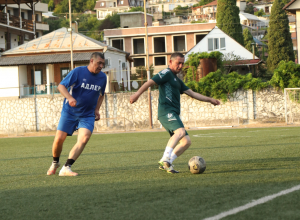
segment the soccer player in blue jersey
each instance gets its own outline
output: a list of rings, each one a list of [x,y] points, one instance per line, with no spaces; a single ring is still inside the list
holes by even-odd
[[[90,61],[88,66],[78,67],[69,72],[67,76],[61,82],[58,87],[61,94],[65,97],[61,114],[61,117],[58,126],[52,149],[53,161],[46,175],[51,175],[55,174],[56,170],[60,165],[59,160],[62,150],[63,144],[67,136],[71,136],[75,130],[78,130],[77,142],[71,150],[65,164],[59,172],[59,176],[75,176],[79,175],[71,170],[71,166],[80,155],[81,154],[90,138],[94,128],[94,122],[100,119],[99,109],[103,101],[107,79],[106,74],[100,71],[104,67],[105,61],[104,54],[95,51],[91,56]]]
[[[180,95],[184,93],[193,98],[200,101],[208,102],[214,105],[219,105],[220,103],[218,100],[202,95],[189,89],[177,76],[177,75],[181,70],[184,64],[184,55],[181,53],[173,53],[169,61],[169,67],[161,71],[148,81],[134,94],[130,98],[130,102],[131,104],[137,101],[140,95],[150,87],[154,85],[159,85],[159,95],[158,114],[158,118],[163,127],[168,131],[171,137],[168,142],[163,155],[159,162],[159,169],[164,170],[171,174],[179,173],[178,171],[174,170],[173,161],[188,149],[191,144],[190,138],[184,127],[184,126],[179,116],[180,114]]]

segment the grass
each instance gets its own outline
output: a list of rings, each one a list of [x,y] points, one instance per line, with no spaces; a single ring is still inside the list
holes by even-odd
[[[0,219],[132,219],[204,219],[243,205],[265,196],[299,185],[300,179],[299,167],[300,163],[300,153],[299,148],[300,140],[298,127],[276,128],[206,130],[188,131],[192,140],[192,146],[174,162],[175,166],[182,173],[174,175],[158,170],[157,162],[162,154],[169,135],[165,132],[105,134],[94,134],[83,153],[71,168],[81,176],[73,177],[46,176],[46,172],[51,163],[51,149],[53,137],[0,138]],[[229,219],[299,219],[300,213],[299,207],[300,191],[296,191],[265,203],[224,218]],[[187,162],[194,155],[202,156],[208,165],[204,174],[194,175],[187,170]],[[61,160],[63,164],[66,160],[69,152],[78,137],[74,136],[66,139]]]

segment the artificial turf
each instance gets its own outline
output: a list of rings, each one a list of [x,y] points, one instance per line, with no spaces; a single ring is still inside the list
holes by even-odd
[[[169,174],[158,169],[157,162],[161,157],[169,137],[166,132],[103,134],[94,134],[82,154],[71,169],[80,175],[76,177],[47,176],[46,173],[52,161],[51,152],[53,137],[1,138],[0,144],[0,219],[132,219],[204,219],[246,204],[252,201],[278,192],[300,184],[300,140],[298,127],[201,130],[188,131],[192,141],[192,146],[181,156],[174,161],[175,169],[179,170],[180,174]],[[298,190],[233,215],[228,216],[223,219],[300,219],[300,191]],[[199,175],[191,174],[188,169],[188,161],[191,157],[196,155],[204,158],[207,165],[206,171]],[[76,141],[77,135],[66,139],[60,163],[65,163],[69,152]]]

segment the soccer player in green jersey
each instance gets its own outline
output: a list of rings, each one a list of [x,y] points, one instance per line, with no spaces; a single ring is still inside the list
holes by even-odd
[[[214,105],[218,105],[221,103],[217,100],[197,93],[188,88],[177,76],[177,75],[181,70],[184,64],[184,55],[181,53],[173,53],[169,61],[169,67],[161,71],[148,81],[142,85],[142,87],[134,94],[130,98],[130,102],[131,104],[137,101],[140,95],[150,87],[156,84],[159,85],[159,95],[158,118],[162,125],[169,133],[171,137],[168,142],[163,155],[159,162],[159,169],[165,170],[169,173],[178,173],[178,171],[174,170],[173,161],[189,148],[191,141],[189,136],[185,129],[183,124],[179,116],[180,114],[180,95],[184,93],[191,97],[200,101],[209,102]]]

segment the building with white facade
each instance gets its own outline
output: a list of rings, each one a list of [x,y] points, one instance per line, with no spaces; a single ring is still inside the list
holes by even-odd
[[[96,2],[95,7],[97,18],[99,20],[104,20],[107,15],[111,15],[114,13],[122,12],[127,11],[132,7],[144,7],[144,1],[142,0],[100,0]]]
[[[71,42],[70,35],[66,28],[62,28],[7,51],[3,53],[0,59],[0,97],[26,97],[36,95],[49,95],[54,93],[58,93],[57,86],[68,73],[71,69],[71,61],[70,46]],[[130,87],[129,81],[130,77],[129,73],[130,64],[127,59],[128,55],[127,53],[102,43],[79,33],[72,33],[73,49],[73,62],[75,67],[88,65],[92,52],[103,52],[105,56],[105,68],[101,70],[108,75],[108,82],[106,92],[110,92],[112,81],[119,83],[124,83],[124,87]]]
[[[0,0],[0,52],[14,48],[30,40],[43,35],[43,31],[49,30],[49,24],[42,22],[42,12],[48,12],[48,5],[44,3],[41,3],[35,0],[23,0],[18,4],[12,0],[4,1],[6,0]]]
[[[253,54],[240,44],[234,39],[225,33],[220,29],[216,25],[204,38],[185,54],[185,61],[187,61],[189,54],[194,53],[208,52],[217,51],[221,52],[227,60],[239,58],[237,62],[235,62],[236,70],[240,73],[247,73],[252,71],[252,66],[256,66],[262,61],[257,57],[253,55]]]

